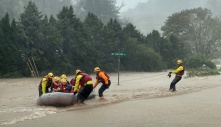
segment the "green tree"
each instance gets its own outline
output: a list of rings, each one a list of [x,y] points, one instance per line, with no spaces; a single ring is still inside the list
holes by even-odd
[[[11,25],[9,19],[9,14],[6,14],[5,17],[3,17],[0,23],[0,60],[2,61],[0,65],[1,75],[3,77],[18,77],[22,76],[22,63],[19,51],[19,47],[16,46],[18,46],[16,43],[16,25],[14,19]]]
[[[77,2],[75,6],[75,9],[76,15],[82,19],[86,19],[85,18],[88,12],[95,14],[98,18],[102,20],[102,22],[106,24],[111,18],[114,19],[118,19],[119,17],[119,13],[120,7],[117,7],[116,4],[116,0],[77,0]]]
[[[3,18],[6,13],[9,13],[11,19],[15,18],[16,20],[19,19],[21,12],[22,14],[25,9],[23,7],[28,5],[29,1],[34,2],[37,7],[38,7],[39,11],[48,16],[52,15],[55,16],[61,10],[63,6],[68,6],[72,4],[72,1],[70,0],[0,0],[0,19]]]
[[[125,40],[122,40],[123,44],[121,45],[124,45],[127,56],[122,58],[122,60],[121,60],[126,70],[139,71],[156,71],[160,70],[165,67],[163,66],[157,66],[159,65],[163,65],[162,59],[160,55],[160,53],[158,53],[150,46],[144,41],[146,41],[144,36],[140,33],[140,31],[136,29],[136,28],[133,24],[129,23],[123,29],[124,36]]]
[[[189,55],[196,54],[196,53],[201,54],[202,54],[207,57],[214,57],[214,52],[217,52],[218,47],[220,47],[221,41],[221,37],[216,35],[220,34],[219,33],[219,29],[215,26],[219,26],[219,22],[218,18],[213,18],[211,13],[208,9],[196,8],[197,9],[185,10],[178,13],[175,13],[168,17],[166,21],[164,26],[162,26],[163,36],[168,37],[172,36],[170,35],[174,35],[184,42],[185,46],[187,46],[187,49],[189,49]]]
[[[87,58],[89,58],[87,53],[88,48],[87,44],[88,36],[85,31],[84,26],[84,24],[74,15],[72,6],[68,7],[63,7],[62,11],[57,15],[58,19],[58,30],[59,30],[61,35],[63,38],[63,52],[65,56],[70,62],[68,64],[68,68],[66,69],[70,70],[73,68],[79,68],[79,69],[87,66]]]
[[[102,52],[103,48],[101,46],[102,42],[104,41],[103,38],[104,25],[100,19],[98,19],[98,17],[92,13],[88,13],[84,21],[84,27],[86,32],[87,30],[88,37],[88,41],[87,45],[91,48],[88,49],[88,52],[92,52],[89,54],[93,54],[93,56],[91,58],[93,62],[93,65],[90,66],[97,66],[101,65],[100,60],[101,62],[103,58],[103,54]],[[97,57],[94,57],[95,56]]]
[[[62,56],[63,50],[62,45],[63,39],[60,34],[60,33],[57,28],[56,24],[56,20],[51,15],[50,21],[50,23],[48,19],[46,15],[42,21],[42,25],[40,29],[41,29],[42,33],[41,42],[44,44],[42,50],[44,52],[44,56],[41,56],[47,58],[47,62],[50,62],[47,64],[45,65],[50,65],[49,63],[53,63],[52,66],[53,71],[54,73],[58,72],[62,72],[63,70],[64,69],[59,67],[64,63],[68,61],[63,60],[63,54]],[[46,69],[45,67],[44,69]]]
[[[130,23],[126,24],[126,25],[123,29],[123,31],[124,35],[130,38],[136,39],[136,40],[141,42],[145,42],[145,38],[144,37],[140,32],[140,31],[136,29],[136,25],[135,27],[132,23]]]
[[[128,37],[127,44],[126,46],[125,44],[125,49],[127,50],[127,54],[126,56],[121,58],[121,61],[124,68],[124,70],[137,71],[159,71],[166,67],[165,66],[164,62],[162,60],[162,58],[159,53],[157,53],[150,47],[149,47],[145,44],[137,44],[137,42],[135,39],[129,38]]]
[[[45,15],[49,16],[51,15],[56,16],[63,7],[64,6],[70,6],[72,4],[71,1],[72,0],[30,0],[35,3],[39,10],[40,11],[44,14],[47,14]]]
[[[21,32],[20,33],[21,40],[23,43],[24,47],[22,51],[25,55],[25,60],[31,59],[34,58],[36,65],[40,72],[43,71],[51,71],[53,68],[53,64],[49,59],[50,56],[48,55],[50,54],[48,49],[52,48],[48,46],[51,45],[47,42],[45,42],[45,36],[43,32],[43,26],[44,22],[43,20],[43,16],[40,11],[39,13],[37,6],[34,3],[30,1],[28,5],[26,6],[24,11],[20,16],[19,28]]]
[[[162,49],[162,40],[161,42],[162,38],[163,37],[161,37],[159,32],[155,30],[153,30],[152,33],[148,34],[147,37],[147,44],[151,47],[157,52],[158,52],[159,54]]]
[[[8,17],[12,20],[14,18],[18,19],[19,15],[22,11],[23,10],[23,6],[20,1],[21,0],[0,0],[0,13],[1,11],[0,16],[0,18],[3,18],[4,17],[6,13],[8,13],[10,17]]]
[[[198,54],[195,55],[185,59],[185,63],[186,67],[193,69],[197,69],[201,68],[206,65],[208,67],[211,69],[215,69],[216,67],[214,63],[213,63],[203,56]]]
[[[153,30],[152,33],[148,34],[146,38],[147,45],[153,48],[154,50],[155,51],[161,55],[163,60],[167,67],[172,67],[171,62],[176,61],[178,59],[184,59],[182,58],[186,57],[186,50],[184,45],[176,36],[172,35],[168,38],[161,37],[159,32],[155,30]]]
[[[117,66],[117,59],[114,57],[109,57],[111,53],[116,52],[123,52],[125,48],[125,46],[123,42],[124,38],[123,31],[121,26],[119,22],[115,19],[110,19],[110,20],[104,27],[104,31],[102,37],[103,40],[101,44],[100,45],[100,51],[103,53],[104,57],[104,58],[101,63],[107,67],[109,68],[102,67],[105,69],[108,70],[114,70]]]

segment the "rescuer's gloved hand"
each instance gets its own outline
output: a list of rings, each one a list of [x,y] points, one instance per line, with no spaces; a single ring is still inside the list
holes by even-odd
[[[170,78],[171,77],[171,73],[173,72],[169,72],[167,76]]]

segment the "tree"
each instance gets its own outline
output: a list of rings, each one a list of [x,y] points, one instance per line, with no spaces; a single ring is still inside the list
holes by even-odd
[[[135,27],[132,23],[130,23],[126,24],[126,25],[123,29],[123,33],[128,37],[136,39],[137,41],[144,42],[145,40],[144,36],[140,33],[140,31],[136,29],[136,25]]]
[[[0,0],[0,13],[1,11],[0,16],[0,18],[3,18],[6,13],[8,13],[10,17],[8,17],[12,20],[14,18],[18,19],[17,18],[19,17],[19,13],[22,12],[23,8],[23,6],[21,6],[20,0]]]
[[[92,61],[94,61],[94,65],[99,66],[97,65],[101,65],[100,60],[101,62],[103,57],[102,52],[103,48],[100,46],[104,40],[103,39],[104,25],[100,19],[98,19],[98,17],[92,13],[88,13],[84,21],[84,25],[85,31],[87,31],[88,38],[87,42],[88,41],[87,45],[91,48],[88,49],[88,52],[92,52],[89,54],[94,54],[94,56],[91,57]],[[96,54],[96,57],[93,57],[95,56]]]
[[[155,51],[151,46],[147,44],[145,39],[146,39],[134,25],[130,23],[128,23],[123,29],[123,34],[124,40],[121,41],[124,42],[120,45],[123,45],[127,54],[127,56],[122,58],[122,63],[127,70],[140,71],[156,71],[160,70],[166,66],[160,66],[158,65],[163,65],[162,58],[160,55],[160,53]]]
[[[88,36],[85,31],[84,26],[84,25],[80,20],[80,19],[75,16],[77,15],[74,15],[72,6],[68,7],[70,8],[64,6],[61,12],[57,15],[58,21],[58,30],[59,30],[61,35],[63,38],[63,52],[65,56],[65,58],[69,60],[67,71],[73,68],[82,68],[86,66],[87,66],[87,61],[88,55],[87,51],[88,49],[86,41],[88,40]]]
[[[121,58],[121,62],[123,66],[124,70],[137,71],[158,71],[164,68],[165,68],[164,63],[162,60],[162,58],[159,53],[157,53],[150,47],[149,47],[145,44],[138,44],[136,40],[132,38],[128,38],[127,42],[125,46],[125,50],[127,50],[127,56]]]
[[[19,28],[21,32],[20,31],[21,42],[22,44],[20,45],[24,45],[22,51],[25,55],[25,60],[31,59],[34,58],[36,65],[40,72],[41,71],[45,71],[52,70],[53,68],[53,64],[50,60],[49,62],[50,53],[51,53],[49,49],[50,49],[49,44],[51,42],[45,42],[45,36],[43,32],[43,25],[45,21],[42,20],[43,16],[40,11],[39,13],[37,6],[34,3],[30,1],[28,5],[26,6],[24,11],[20,16]]]
[[[187,46],[187,49],[189,49],[189,55],[196,54],[196,53],[201,54],[202,54],[207,57],[214,57],[214,52],[218,52],[221,42],[221,37],[216,35],[220,34],[217,26],[219,26],[219,19],[217,18],[213,18],[211,13],[208,9],[196,8],[197,9],[185,10],[178,13],[175,13],[168,17],[166,21],[164,26],[162,26],[163,35],[164,37],[168,38],[172,35],[174,35],[184,42],[185,46]]]
[[[75,9],[76,15],[82,19],[86,19],[85,18],[88,12],[95,14],[98,18],[102,20],[102,22],[106,24],[111,18],[114,19],[118,19],[119,17],[119,11],[121,7],[117,7],[116,4],[116,0],[77,0],[77,2],[75,6]]]
[[[52,66],[53,71],[54,69],[54,73],[59,72],[63,72],[61,71],[65,69],[63,68],[57,68],[62,65],[63,62],[68,62],[63,59],[63,54],[62,56],[63,50],[62,45],[63,39],[59,32],[57,28],[56,21],[53,17],[52,15],[50,18],[50,23],[47,17],[46,15],[42,21],[42,25],[40,29],[41,32],[42,30],[42,35],[41,42],[45,44],[43,49],[41,50],[44,52],[44,56],[41,56],[47,58],[47,61],[44,62],[49,63],[53,63]],[[44,69],[45,71],[48,66],[44,66],[43,70]],[[49,65],[51,64],[47,64],[45,65]]]
[[[57,12],[58,14],[59,12],[63,7],[64,6],[70,6],[72,4],[71,1],[72,0],[30,0],[35,3],[39,10],[40,11],[44,14],[47,14],[45,15],[49,16],[51,15],[56,16]]]
[[[206,58],[201,55],[197,54],[195,56],[191,56],[191,57],[185,59],[185,63],[186,67],[193,69],[197,69],[201,68],[206,65],[208,67],[211,69],[216,69],[216,68],[215,64],[210,61]]]
[[[16,40],[16,35],[17,30],[15,21],[13,20],[12,24],[10,24],[9,18],[9,14],[6,14],[2,19],[0,22],[0,59],[2,62],[0,63],[1,77],[20,77],[22,74],[22,66],[23,68],[22,61],[20,55],[18,43],[17,45]]]
[[[52,15],[55,16],[61,10],[63,6],[68,6],[72,4],[71,0],[0,0],[0,18],[5,17],[3,16],[7,13],[9,13],[11,21],[14,17],[16,20],[19,19],[20,13],[22,13],[24,10],[24,6],[27,6],[29,2],[30,1],[35,3],[39,10],[39,11],[48,16]]]

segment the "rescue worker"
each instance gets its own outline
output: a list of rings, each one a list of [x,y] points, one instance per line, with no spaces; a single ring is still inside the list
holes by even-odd
[[[73,77],[70,82],[70,84],[72,87],[72,91],[70,92],[74,93],[75,81],[75,77]]]
[[[52,79],[54,77],[53,73],[49,72],[51,73],[48,73],[48,75],[44,76],[39,84],[38,90],[39,92],[39,97],[43,94],[51,92],[51,89],[50,91],[53,82]]]
[[[62,78],[64,79],[61,79],[61,84],[58,89],[58,92],[61,92],[70,93],[72,88],[70,84],[68,84],[66,79]]]
[[[107,74],[107,73],[101,70],[100,69],[99,67],[95,67],[94,70],[94,71],[96,74],[96,81],[93,86],[93,88],[97,88],[95,87],[100,83],[102,83],[101,87],[99,89],[98,94],[99,92],[99,97],[102,98],[103,98],[103,92],[110,87],[111,83],[110,78]]]
[[[67,81],[67,76],[64,74],[62,74],[61,77],[62,80],[63,78],[66,79],[68,84],[70,84],[68,80]]]
[[[84,102],[88,97],[93,90],[93,85],[92,78],[87,74],[80,71],[82,70],[76,70],[75,84],[74,87],[74,95],[77,94],[77,100],[79,104],[83,104]]]
[[[61,84],[59,77],[55,76],[53,82],[52,88],[52,92],[56,92],[59,91],[59,87]]]
[[[176,91],[176,85],[182,78],[182,77],[184,74],[185,69],[183,65],[182,64],[182,60],[178,60],[177,63],[177,67],[178,65],[177,69],[170,72],[169,72],[168,76],[171,77],[171,74],[175,74],[175,77],[171,83],[170,86],[169,90],[173,92]]]

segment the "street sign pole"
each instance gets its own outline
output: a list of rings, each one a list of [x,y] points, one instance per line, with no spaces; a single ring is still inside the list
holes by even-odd
[[[120,71],[120,56],[127,56],[125,55],[127,54],[118,52],[116,53],[111,53],[111,55],[116,56],[118,56],[118,70],[117,68],[118,72],[118,86],[119,84]]]
[[[119,84],[119,78],[120,66],[120,55],[118,55],[118,86]]]

